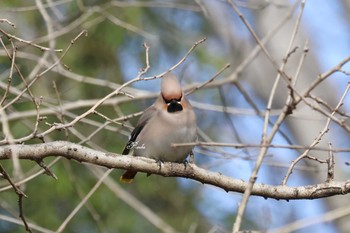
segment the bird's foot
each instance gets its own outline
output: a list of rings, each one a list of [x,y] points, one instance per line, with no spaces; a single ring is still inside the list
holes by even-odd
[[[190,153],[189,158],[189,162],[190,164],[194,164],[194,156],[193,149]]]
[[[162,163],[164,163],[164,161],[160,159],[156,160],[156,162],[159,168],[159,172],[161,169]],[[151,175],[151,173],[147,173],[147,177]]]
[[[186,171],[187,167],[187,166],[190,162],[188,160],[184,160],[183,163],[183,164],[185,168]]]
[[[161,167],[164,162],[163,160],[159,159],[155,161],[157,162],[155,163],[157,163],[159,167],[159,172],[161,169]]]

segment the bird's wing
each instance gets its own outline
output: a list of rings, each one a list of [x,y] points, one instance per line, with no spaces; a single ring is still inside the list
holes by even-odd
[[[132,132],[129,140],[122,153],[123,155],[127,155],[133,147],[136,139],[142,130],[148,122],[151,117],[152,117],[156,110],[155,106],[152,105],[144,111],[137,124],[137,125]]]

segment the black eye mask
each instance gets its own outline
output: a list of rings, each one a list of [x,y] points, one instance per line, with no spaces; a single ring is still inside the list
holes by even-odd
[[[179,104],[177,100],[173,99],[173,101],[172,99],[169,105],[168,103],[167,112],[172,113],[180,111],[184,110],[183,109],[182,105],[180,103]]]

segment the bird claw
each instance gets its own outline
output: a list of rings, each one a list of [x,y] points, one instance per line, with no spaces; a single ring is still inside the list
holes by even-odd
[[[189,162],[190,164],[194,164],[194,156],[193,149],[190,153],[189,158]]]
[[[156,160],[156,162],[159,167],[159,172],[161,169],[162,163],[164,163],[164,161],[160,159]],[[147,177],[149,177],[151,174],[152,173],[147,173]]]
[[[189,157],[189,159],[188,160],[184,160],[183,162],[185,169],[186,169],[188,165],[194,164],[194,155],[193,151],[191,151]]]
[[[189,165],[189,161],[185,160],[184,159],[183,164],[185,168],[186,171],[187,168],[188,163]]]
[[[164,163],[164,161],[160,159],[159,159],[155,161],[157,162],[155,163],[157,163],[159,167],[159,172],[161,169],[162,163]]]

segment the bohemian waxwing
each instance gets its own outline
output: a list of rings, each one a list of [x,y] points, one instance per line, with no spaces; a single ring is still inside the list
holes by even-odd
[[[127,155],[133,148],[133,156],[142,156],[165,162],[183,162],[191,152],[194,146],[172,147],[171,144],[176,143],[189,143],[197,141],[196,122],[195,115],[191,105],[185,96],[175,75],[169,73],[163,77],[161,84],[161,92],[155,103],[145,110],[131,134],[131,136],[122,154]],[[131,183],[137,172],[133,170],[127,170],[119,179],[125,183]]]

